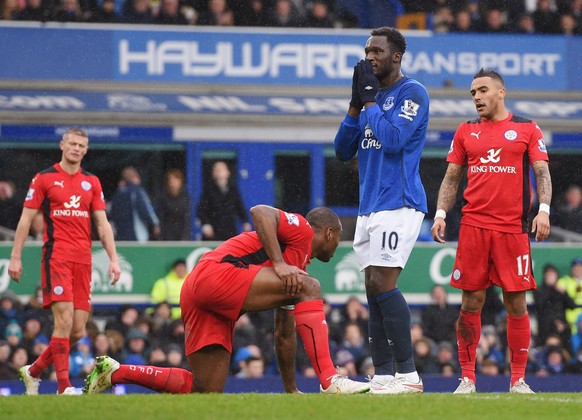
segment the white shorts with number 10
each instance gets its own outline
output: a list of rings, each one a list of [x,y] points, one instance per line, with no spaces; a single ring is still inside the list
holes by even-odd
[[[353,246],[362,272],[367,266],[393,267],[400,267],[404,268],[419,235],[424,217],[424,213],[412,208],[405,207],[396,210],[382,211],[365,216],[358,216]]]

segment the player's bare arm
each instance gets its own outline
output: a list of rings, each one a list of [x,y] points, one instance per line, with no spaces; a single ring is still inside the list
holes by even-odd
[[[548,209],[552,198],[552,189],[551,178],[549,170],[548,162],[541,160],[532,163],[532,167],[536,179],[537,187],[538,200],[540,204],[546,204]],[[535,234],[535,240],[539,242],[547,239],[550,233],[550,228],[549,213],[540,209],[540,210],[532,222],[532,228],[531,232]]]
[[[437,211],[442,210],[446,213],[454,204],[456,199],[459,186],[464,170],[463,166],[453,163],[449,163],[447,170],[440,187],[437,202]],[[444,236],[446,225],[445,219],[437,214],[435,217],[434,223],[431,229],[432,236],[435,241],[439,243],[445,243]]]
[[[287,264],[284,259],[281,251],[277,236],[277,229],[280,222],[279,211],[272,207],[265,205],[256,205],[249,210],[259,239],[263,245],[276,273],[283,282],[283,290],[286,295],[295,296],[301,292],[302,286],[301,275],[306,275],[307,273],[297,267]]]
[[[109,274],[112,286],[119,280],[121,272],[116,251],[114,236],[111,226],[106,216],[106,212],[102,210],[93,211],[93,218],[97,231],[99,239],[101,242],[110,259]]]
[[[300,393],[296,386],[295,363],[297,341],[296,336],[295,318],[292,312],[281,308],[275,309],[275,332],[274,343],[278,366],[286,393]]]
[[[33,219],[38,212],[38,210],[24,207],[18,224],[15,232],[15,236],[8,269],[8,273],[10,278],[17,282],[19,282],[22,272],[22,262],[21,258],[23,247],[28,236]]]

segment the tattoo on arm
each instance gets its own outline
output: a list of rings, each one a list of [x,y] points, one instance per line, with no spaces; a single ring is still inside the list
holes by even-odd
[[[532,167],[535,175],[537,185],[538,201],[540,203],[545,203],[550,205],[552,197],[552,189],[551,178],[549,170],[548,162],[544,161],[537,161],[532,163]]]
[[[440,187],[437,202],[437,209],[443,209],[445,212],[451,209],[456,200],[458,188],[464,171],[464,167],[453,163],[449,163],[447,170]]]

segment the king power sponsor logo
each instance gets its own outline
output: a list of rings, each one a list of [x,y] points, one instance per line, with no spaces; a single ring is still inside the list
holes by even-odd
[[[207,42],[178,39],[161,41],[152,39],[139,42],[129,39],[120,39],[117,46],[118,68],[120,76],[142,75],[144,71],[147,76],[163,76],[171,69],[177,69],[184,78],[227,78],[256,79],[259,84],[265,83],[264,78],[278,81],[284,85],[317,78],[323,84],[328,84],[337,79],[345,79],[346,83],[352,76],[354,64],[364,56],[362,44],[318,42],[308,43],[267,41],[243,42],[223,40],[209,46]],[[516,76],[553,77],[558,75],[558,67],[565,62],[559,53],[548,52],[524,53],[515,51],[478,53],[467,51],[450,51],[427,48],[423,51],[418,49],[408,51],[403,57],[403,70],[412,76],[422,73],[437,75],[454,75],[471,76],[481,68],[496,68],[507,77]],[[288,75],[294,75],[296,79],[288,79]]]

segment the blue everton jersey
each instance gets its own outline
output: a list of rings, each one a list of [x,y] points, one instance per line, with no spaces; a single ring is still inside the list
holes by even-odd
[[[420,179],[419,168],[422,150],[424,146],[429,118],[429,98],[425,87],[415,80],[405,77],[389,88],[379,90],[376,99],[377,104],[361,112],[359,119],[347,115],[342,122],[334,141],[335,152],[338,158],[343,161],[351,159],[357,154],[359,162],[359,196],[360,200],[359,215],[367,215],[374,212],[410,207],[427,214],[427,201],[425,191]]]

